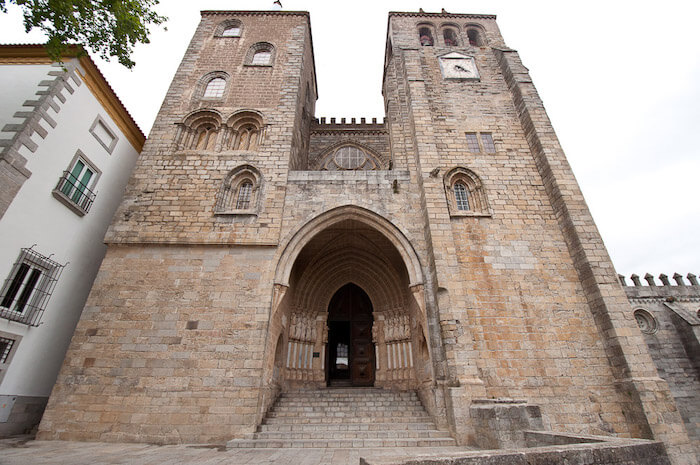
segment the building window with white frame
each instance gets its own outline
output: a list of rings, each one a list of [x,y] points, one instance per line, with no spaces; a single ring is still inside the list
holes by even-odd
[[[42,315],[64,266],[44,256],[30,248],[24,248],[21,252],[10,273],[4,283],[0,297],[0,317],[32,326],[38,326]]]
[[[80,216],[88,213],[95,199],[96,195],[93,190],[101,173],[87,158],[81,151],[78,151],[68,168],[61,177],[52,193],[54,197],[63,203]]]

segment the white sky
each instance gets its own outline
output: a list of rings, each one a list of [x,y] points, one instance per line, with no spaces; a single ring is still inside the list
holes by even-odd
[[[416,11],[422,7],[426,12],[485,13],[498,15],[498,23],[507,44],[519,52],[524,64],[528,67],[618,271],[623,274],[700,273],[700,203],[697,198],[700,170],[700,40],[697,31],[700,3],[687,0],[647,1],[589,1],[585,2],[501,0],[408,0],[340,1],[282,0],[285,10],[310,10],[319,92],[316,117],[383,117],[381,78],[388,11]],[[133,71],[93,58],[142,129],[148,133],[179,62],[198,23],[201,9],[271,9],[273,0],[163,0],[157,11],[169,17],[168,31],[154,30],[150,44],[139,46],[133,57],[137,64]],[[25,34],[15,6],[7,15],[0,14],[0,43],[41,43],[41,34]]]

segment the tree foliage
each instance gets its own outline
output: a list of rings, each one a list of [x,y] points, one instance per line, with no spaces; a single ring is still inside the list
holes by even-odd
[[[48,35],[47,52],[52,59],[59,61],[68,44],[77,43],[93,51],[103,58],[116,57],[120,63],[128,68],[132,68],[135,63],[129,58],[136,43],[149,43],[149,25],[162,25],[168,19],[152,10],[160,0],[0,0],[0,11],[7,12],[7,4],[15,4],[22,8],[24,17],[24,25],[27,32],[34,28],[42,29]]]

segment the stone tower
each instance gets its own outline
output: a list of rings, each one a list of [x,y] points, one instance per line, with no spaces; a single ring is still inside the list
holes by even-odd
[[[532,83],[516,52],[505,45],[492,15],[389,13],[384,69],[385,122],[313,119],[316,88],[309,18],[305,12],[206,11],[171,86],[106,239],[108,251],[77,330],[40,429],[41,438],[158,442],[213,442],[251,434],[282,390],[334,386],[366,386],[416,391],[429,414],[462,444],[475,441],[468,408],[477,399],[500,397],[524,399],[540,406],[546,425],[555,430],[660,439],[681,457],[689,441],[665,382],[658,377],[602,241]]]

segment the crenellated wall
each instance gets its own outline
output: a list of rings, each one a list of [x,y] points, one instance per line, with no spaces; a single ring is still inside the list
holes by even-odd
[[[689,435],[697,450],[700,450],[700,287],[696,274],[690,273],[686,274],[687,282],[680,273],[673,273],[672,282],[666,274],[660,274],[657,282],[653,275],[646,273],[643,277],[644,283],[638,274],[630,275],[631,286],[623,275],[619,275],[619,279],[632,306],[632,314],[636,319],[660,377],[667,381],[679,411],[685,423]]]

